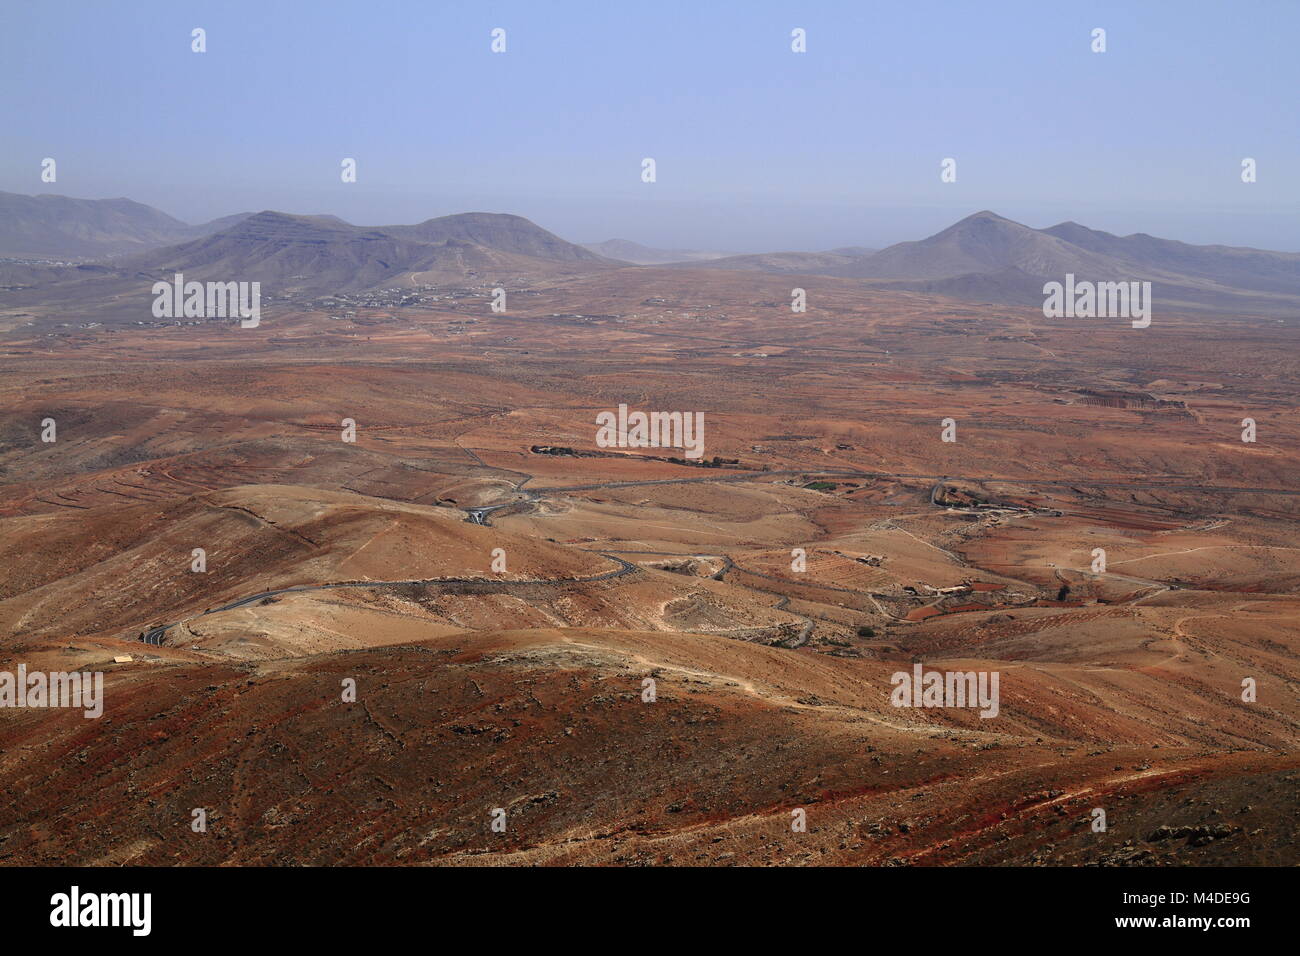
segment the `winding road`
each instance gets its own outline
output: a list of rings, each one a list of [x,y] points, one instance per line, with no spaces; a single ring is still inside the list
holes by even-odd
[[[236,609],[279,595],[348,588],[360,588],[377,589],[416,586],[458,586],[473,585],[489,592],[499,592],[520,585],[543,585],[564,586],[611,580],[641,569],[630,562],[611,554],[601,553],[601,556],[617,563],[619,567],[611,571],[587,577],[566,579],[518,579],[500,580],[480,578],[439,578],[390,581],[354,581],[294,586],[260,592],[205,611],[180,621],[154,627],[145,631],[140,638],[141,642],[157,646],[162,644],[167,631],[171,628],[208,615]]]
[[[1079,487],[1131,488],[1148,492],[1160,490],[1207,493],[1300,495],[1300,489],[1263,488],[1182,483],[1190,480],[1183,476],[1173,476],[1176,480],[1150,479],[1143,481],[1127,481],[1108,479],[1041,479],[1019,476],[953,476],[929,474],[893,473],[840,469],[812,468],[808,469],[756,470],[735,471],[721,475],[605,482],[524,490],[524,486],[536,476],[523,472],[509,472],[525,476],[514,488],[516,499],[492,505],[466,508],[466,522],[490,527],[490,515],[520,501],[536,501],[543,495],[609,489],[679,484],[740,482],[766,477],[819,476],[847,478],[896,480],[903,479],[933,481],[929,494],[930,503],[937,506],[936,493],[944,481],[953,480],[977,483],[994,482],[1068,488]],[[146,644],[161,645],[169,628],[206,615],[236,609],[266,598],[288,593],[347,588],[381,588],[417,585],[475,585],[505,587],[528,584],[554,585],[598,582],[622,576],[639,568],[612,553],[596,552],[620,565],[616,570],[591,577],[565,580],[547,579],[500,581],[473,578],[453,579],[416,579],[397,581],[359,581],[304,585],[261,592],[206,611],[181,621],[149,628],[142,633],[140,640]],[[503,471],[486,463],[468,448],[463,450],[485,468]],[[712,576],[719,580],[734,566],[729,557],[724,556],[728,565]]]

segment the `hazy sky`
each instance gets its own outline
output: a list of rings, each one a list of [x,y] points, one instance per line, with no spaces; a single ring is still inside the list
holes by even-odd
[[[410,222],[469,209],[519,213],[573,241],[625,238],[659,246],[750,251],[873,245],[921,237],[983,207],[1040,228],[1068,218],[1111,231],[1300,251],[1300,4],[1297,0],[1030,2],[723,2],[646,0],[486,2],[86,0],[2,1],[0,16],[0,190],[94,198],[129,196],[191,222],[262,208],[333,214],[363,224]],[[357,158],[358,182],[340,182],[342,158]],[[57,159],[58,183],[39,181],[44,157]],[[190,52],[192,28],[207,29],[207,53]],[[791,29],[807,30],[807,53],[791,53]],[[1258,182],[1241,183],[1242,158],[1257,160]],[[507,53],[490,52],[492,28],[506,29]],[[658,182],[641,182],[642,157],[656,159]],[[944,157],[957,159],[957,182],[939,181]],[[1091,31],[1105,28],[1107,52],[1091,52]]]

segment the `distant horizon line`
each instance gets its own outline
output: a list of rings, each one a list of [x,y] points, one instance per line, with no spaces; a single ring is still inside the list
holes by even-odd
[[[1143,231],[1120,234],[1086,225],[1078,219],[1067,218],[1043,227],[1036,227],[1004,215],[986,207],[954,219],[946,226],[918,238],[897,239],[892,242],[842,242],[818,248],[772,247],[756,252],[746,252],[688,245],[665,245],[648,243],[622,235],[613,236],[603,239],[568,239],[532,218],[517,213],[472,209],[430,216],[407,223],[391,222],[372,224],[354,222],[332,212],[297,213],[270,207],[253,211],[245,209],[194,222],[178,217],[155,205],[127,196],[91,198],[52,192],[24,193],[0,189],[1,193],[33,199],[62,199],[77,202],[130,202],[153,210],[187,227],[195,228],[236,216],[251,217],[270,213],[299,218],[331,218],[354,228],[381,229],[387,226],[417,225],[434,220],[473,215],[507,216],[525,220],[567,242],[584,247],[614,242],[628,242],[652,251],[715,252],[727,257],[792,253],[830,253],[833,249],[862,248],[878,252],[893,245],[924,240],[966,220],[986,214],[1037,232],[1067,225],[1074,225],[1120,239],[1145,237],[1165,241],[1179,242],[1194,247],[1221,247],[1300,256],[1300,249],[1276,249],[1259,246],[1235,245],[1228,242],[1193,242]]]

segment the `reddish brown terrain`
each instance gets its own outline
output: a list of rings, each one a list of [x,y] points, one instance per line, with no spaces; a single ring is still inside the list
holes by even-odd
[[[1148,330],[1114,319],[1044,319],[1040,310],[874,288],[859,279],[681,268],[618,268],[603,261],[579,276],[561,269],[510,288],[507,313],[490,310],[490,284],[403,274],[416,299],[278,302],[252,330],[228,321],[94,325],[38,302],[0,309],[0,670],[104,671],[104,717],[68,710],[0,710],[0,862],[51,864],[1295,864],[1300,801],[1300,535],[1300,327],[1294,319],[1156,312]],[[599,448],[595,415],[618,408],[704,412],[704,462],[670,461],[680,450]],[[890,706],[892,673],[924,668],[1000,673],[1000,712]],[[808,289],[808,312],[790,312],[792,286]],[[207,809],[208,832],[191,830],[193,809]],[[44,418],[57,421],[57,442],[40,441]],[[190,571],[192,549],[206,550],[207,571]],[[1245,417],[1257,422],[1258,442],[1240,440]],[[944,418],[955,419],[957,442],[941,441]],[[1105,809],[1108,829],[1094,833],[1092,810]]]

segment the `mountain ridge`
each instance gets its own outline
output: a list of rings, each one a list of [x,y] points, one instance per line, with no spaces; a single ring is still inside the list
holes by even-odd
[[[872,254],[849,256],[832,253],[775,253],[741,256],[704,263],[675,263],[675,268],[705,268],[857,278],[890,288],[999,304],[1028,305],[1042,302],[1042,284],[1062,280],[1068,274],[1095,281],[1150,281],[1157,296],[1181,310],[1239,310],[1262,314],[1293,314],[1300,306],[1300,254],[1218,245],[1198,246],[1139,233],[1122,238],[1069,221],[1039,230],[982,209],[923,239],[897,243]]]
[[[195,238],[225,227],[247,214],[238,214],[196,225],[187,224],[151,206],[125,198],[90,200],[49,193],[30,195],[0,191],[0,256],[18,258],[94,259],[114,256]]]
[[[574,275],[593,270],[656,266],[858,279],[877,286],[998,304],[1029,305],[1042,301],[1042,286],[1071,274],[1084,281],[1149,281],[1157,297],[1176,310],[1233,310],[1257,314],[1294,314],[1300,307],[1300,254],[1218,245],[1196,245],[1139,233],[1121,237],[1070,220],[1039,230],[983,209],[927,237],[898,243],[877,251],[851,246],[824,252],[778,252],[728,256],[692,250],[657,250],[624,240],[609,240],[594,247],[629,257],[604,255],[587,245],[568,242],[522,216],[502,213],[470,212],[430,218],[414,224],[360,226],[331,215],[307,215],[270,210],[225,217],[194,227],[130,199],[92,200],[0,193],[0,211],[17,210],[9,220],[0,219],[0,257],[22,246],[30,257],[83,259],[57,250],[111,250],[93,259],[100,265],[56,266],[9,263],[0,268],[0,282],[11,291],[103,280],[106,275],[135,280],[184,272],[197,279],[259,281],[284,294],[354,292],[387,286],[495,281]]]

